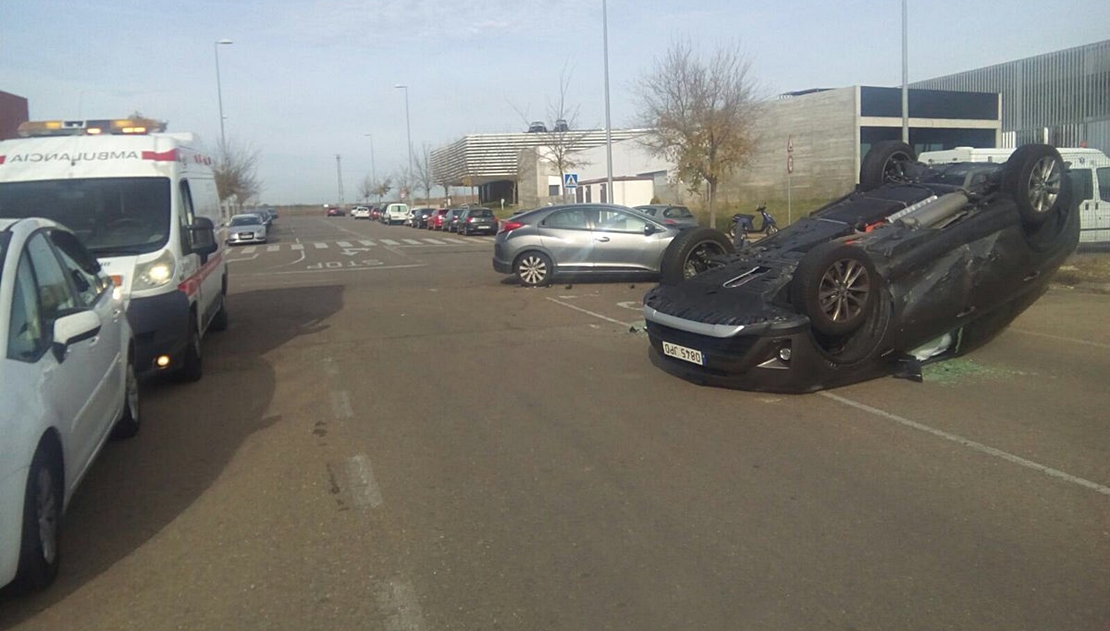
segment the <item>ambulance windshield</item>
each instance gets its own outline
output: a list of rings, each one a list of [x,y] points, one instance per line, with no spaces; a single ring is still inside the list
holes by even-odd
[[[170,182],[168,178],[150,177],[130,177],[8,182],[0,184],[0,218],[44,217],[59,222],[72,230],[93,253],[102,257],[140,254],[157,251],[166,244],[170,231]]]

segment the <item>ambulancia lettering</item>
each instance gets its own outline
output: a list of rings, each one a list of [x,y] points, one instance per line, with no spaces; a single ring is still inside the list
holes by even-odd
[[[70,153],[66,152],[54,153],[31,153],[6,156],[6,160],[0,160],[0,164],[11,163],[41,163],[57,161],[69,162],[121,160],[140,159],[140,154],[135,151],[103,151],[99,152],[88,152]]]

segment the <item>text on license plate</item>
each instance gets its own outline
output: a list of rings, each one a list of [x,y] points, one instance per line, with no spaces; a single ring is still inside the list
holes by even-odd
[[[700,351],[664,341],[662,343],[663,352],[665,355],[699,365],[704,365],[704,360],[703,355]]]

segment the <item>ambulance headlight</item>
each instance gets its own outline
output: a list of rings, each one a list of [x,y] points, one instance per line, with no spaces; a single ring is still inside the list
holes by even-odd
[[[156,259],[137,265],[131,291],[135,292],[159,288],[172,281],[176,270],[174,258],[170,252],[166,251]]]

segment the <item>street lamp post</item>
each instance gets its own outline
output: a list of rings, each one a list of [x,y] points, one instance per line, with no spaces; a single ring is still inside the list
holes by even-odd
[[[410,174],[413,170],[413,157],[412,152],[411,129],[409,110],[409,99],[408,86],[404,84],[397,84],[394,88],[404,90],[405,98],[406,129],[407,133],[408,151],[408,166]]]
[[[902,0],[902,141],[908,144],[909,140],[908,92],[908,31],[907,4],[906,0]]]
[[[222,90],[220,74],[219,57],[219,45],[230,45],[234,43],[228,39],[220,39],[214,43],[216,71],[218,98],[220,121],[220,134],[221,150],[225,147],[226,140],[225,135],[225,131],[224,116],[222,102]]]
[[[612,144],[611,132],[609,70],[607,20],[607,5],[606,0],[602,0],[603,18],[604,79],[605,119],[606,145],[607,177],[607,202],[611,204],[616,203],[613,187]]]
[[[373,134],[363,134],[370,139],[371,163],[371,178],[375,185],[377,185],[376,175],[375,160],[375,156],[373,140]]]

